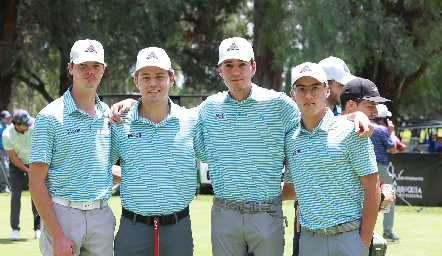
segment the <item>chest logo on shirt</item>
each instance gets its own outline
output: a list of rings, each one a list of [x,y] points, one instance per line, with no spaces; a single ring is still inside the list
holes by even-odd
[[[293,151],[293,155],[297,155],[301,153],[301,149],[296,149]]]
[[[227,119],[227,114],[223,113],[216,113],[215,115],[217,119]]]
[[[141,137],[141,133],[130,133],[129,135],[128,133],[128,138],[140,138]]]
[[[80,133],[81,129],[79,128],[70,128],[72,129],[68,129],[67,132],[68,135]]]

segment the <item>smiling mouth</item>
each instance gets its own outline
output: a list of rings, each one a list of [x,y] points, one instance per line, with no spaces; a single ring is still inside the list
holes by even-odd
[[[157,93],[161,91],[159,90],[152,90],[148,91],[148,93]]]

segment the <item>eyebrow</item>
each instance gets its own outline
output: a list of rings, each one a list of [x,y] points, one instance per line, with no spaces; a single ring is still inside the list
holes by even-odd
[[[165,72],[159,72],[157,73],[153,74],[155,75],[163,75],[167,73]],[[150,75],[150,73],[141,73],[140,75],[144,76],[145,75]]]
[[[295,84],[294,86],[296,87],[301,86],[305,87],[309,86],[309,85]],[[310,86],[318,85],[322,85],[322,83],[313,83],[315,84],[311,84]]]

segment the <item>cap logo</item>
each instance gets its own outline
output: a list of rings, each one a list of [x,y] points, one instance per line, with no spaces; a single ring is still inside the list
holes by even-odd
[[[343,67],[344,71],[348,73],[350,73],[350,71],[346,64],[344,62]]]
[[[373,92],[378,92],[378,91],[377,87],[373,86],[372,89]]]
[[[26,122],[30,119],[28,117],[24,117],[22,118],[23,122]]]
[[[239,49],[234,42],[227,50],[227,51],[234,50],[239,50]]]
[[[97,53],[97,52],[94,47],[95,46],[91,45],[84,51],[87,52],[93,52]]]
[[[301,69],[300,73],[308,72],[312,72],[311,68],[307,65],[302,69]]]
[[[158,58],[154,52],[151,52],[146,58],[146,59],[150,59],[153,58],[158,59]]]

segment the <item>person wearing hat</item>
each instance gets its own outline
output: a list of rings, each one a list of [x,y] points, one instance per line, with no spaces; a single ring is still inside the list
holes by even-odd
[[[7,154],[3,146],[2,140],[0,138],[0,166],[2,174],[0,174],[0,193],[9,193],[10,191],[9,176],[9,159]],[[3,110],[0,114],[0,136],[1,136],[4,130],[10,125],[12,118],[12,116],[9,111],[5,110]]]
[[[253,47],[246,39],[238,37],[224,39],[219,46],[218,71],[228,90],[209,97],[196,108],[198,116],[197,135],[194,140],[196,153],[199,159],[210,166],[211,181],[215,196],[213,200],[211,215],[211,231],[212,255],[216,256],[253,254],[254,256],[283,255],[284,245],[284,219],[281,204],[281,179],[284,154],[284,134],[299,124],[300,113],[296,103],[283,93],[263,88],[250,82],[256,70]],[[120,113],[133,103],[126,100],[113,105],[110,119],[118,122]],[[356,131],[366,135],[371,133],[365,116],[355,116]]]
[[[375,129],[371,137],[371,140],[374,145],[379,172],[379,180],[388,184],[393,184],[394,178],[387,168],[388,162],[388,153],[395,154],[397,153],[397,142],[394,130],[394,126],[392,122],[388,117],[391,117],[391,113],[385,104],[377,104],[378,115],[373,119],[373,124]],[[392,230],[394,221],[395,199],[390,206],[390,210],[388,213],[384,213],[383,224],[383,237],[389,242],[400,242],[401,238],[394,234]]]
[[[10,220],[12,231],[13,229],[10,239],[12,241],[16,241],[20,240],[19,231],[21,203],[21,195],[24,187],[28,187],[29,177],[29,162],[31,143],[31,138],[34,126],[33,125],[35,120],[26,110],[20,109],[12,115],[12,124],[6,128],[2,134],[2,138],[3,146],[10,159],[9,172],[11,187],[11,216]],[[35,238],[40,238],[40,231],[37,223],[34,223]],[[31,198],[31,201],[33,216],[37,216],[37,211]]]
[[[149,47],[139,51],[135,68],[132,75],[136,86],[140,91],[142,97],[122,116],[123,122],[112,126],[112,138],[111,165],[115,163],[120,157],[121,177],[121,194],[122,213],[120,224],[115,240],[115,255],[153,255],[156,244],[154,240],[154,218],[159,216],[159,252],[161,256],[176,255],[193,256],[193,242],[189,211],[189,204],[193,200],[197,184],[195,164],[196,159],[193,147],[193,140],[198,117],[194,111],[186,109],[172,102],[168,95],[170,89],[174,82],[174,72],[172,68],[170,59],[164,49],[155,47]]]
[[[327,107],[331,109],[335,116],[339,115],[341,111],[341,105],[340,94],[345,84],[357,77],[352,75],[348,67],[345,62],[341,59],[333,56],[331,56],[322,60],[318,63],[324,70],[327,76],[327,82],[330,89],[330,94],[327,99]]]
[[[32,138],[30,162],[30,191],[42,220],[42,233],[40,241],[40,250],[43,255],[113,255],[113,240],[116,220],[112,211],[107,203],[111,195],[113,182],[112,174],[108,165],[110,155],[111,139],[111,131],[108,119],[109,107],[98,98],[96,92],[105,71],[104,52],[102,44],[95,40],[77,40],[71,48],[70,60],[66,68],[73,83],[64,94],[41,110],[36,117],[34,133]]]
[[[393,184],[393,176],[387,171],[388,153],[395,154],[397,151],[395,142],[392,138],[390,133],[394,131],[394,125],[391,129],[379,124],[375,119],[378,115],[377,104],[388,102],[389,100],[380,96],[379,92],[375,84],[370,80],[358,77],[346,84],[341,92],[342,112],[341,114],[347,114],[357,110],[365,113],[369,119],[373,121],[374,130],[370,138],[373,144],[375,152],[379,176],[379,180],[388,184]],[[396,236],[392,231],[394,216],[394,197],[389,212],[384,214],[383,228],[384,227],[383,236],[387,241],[400,242],[400,237]],[[388,115],[388,109],[382,113]]]
[[[341,115],[344,115],[352,113],[356,111],[360,111],[364,113],[371,121],[378,115],[376,104],[391,101],[380,96],[379,92],[375,84],[371,81],[367,79],[356,77],[345,85],[341,92],[340,96],[342,109]]]
[[[377,217],[380,196],[378,175],[373,147],[369,139],[360,137],[353,132],[353,123],[339,117],[335,117],[332,111],[326,107],[326,102],[329,92],[327,77],[322,67],[316,63],[306,62],[295,67],[293,71],[295,81],[292,86],[291,94],[300,109],[301,117],[301,125],[287,133],[285,137],[285,154],[287,158],[286,173],[286,183],[293,183],[296,192],[293,198],[299,200],[300,208],[299,217],[302,230],[299,249],[300,255],[327,255],[331,253],[338,255],[367,255]]]
[[[438,140],[437,132],[435,131],[430,131],[429,134],[429,139],[426,139],[424,143],[429,145],[429,152],[433,153],[438,151],[439,147],[438,142],[437,138]]]

